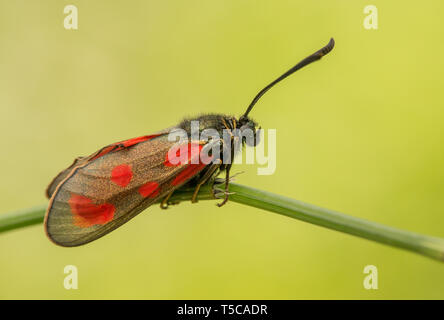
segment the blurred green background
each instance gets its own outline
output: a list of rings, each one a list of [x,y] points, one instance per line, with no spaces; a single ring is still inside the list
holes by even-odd
[[[232,172],[246,170],[237,182],[403,229],[444,237],[443,94],[443,1],[434,0],[410,5],[403,1],[259,1],[255,0],[123,1],[51,0],[29,1],[0,0],[0,76],[1,196],[0,213],[45,203],[44,190],[51,179],[77,156],[88,154],[109,143],[154,132],[177,123],[184,117],[207,111],[240,115],[258,90],[296,62],[326,44],[333,35],[337,46],[329,56],[292,76],[267,94],[251,114],[265,129],[277,128],[277,170],[273,176],[256,176],[256,166],[236,166]],[[231,202],[219,210],[212,201],[196,204],[184,203],[165,212],[153,206],[118,230],[95,242],[79,248],[60,248],[48,241],[41,225],[0,234],[0,298],[134,298],[161,299],[174,298],[329,299],[444,298],[444,264],[420,256]],[[75,4],[79,11],[79,30],[70,31],[63,29],[64,5]],[[379,30],[365,30],[363,8],[370,3],[379,9]],[[65,290],[63,268],[70,263],[79,269],[79,290]],[[379,290],[365,290],[363,268],[370,263],[379,269]]]

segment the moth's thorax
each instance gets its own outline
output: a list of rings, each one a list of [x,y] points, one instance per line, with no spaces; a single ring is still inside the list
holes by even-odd
[[[185,119],[180,123],[178,127],[186,131],[190,136],[191,130],[192,121],[198,121],[199,127],[199,133],[206,129],[215,129],[219,134],[222,138],[224,130],[233,130],[238,129],[241,131],[245,129],[250,129],[256,132],[257,123],[252,120],[248,118],[241,118],[239,119],[233,116],[221,114],[204,114],[193,118],[189,118]]]
[[[191,134],[192,123],[198,123],[199,133],[206,129],[215,129],[222,136],[223,130],[228,128],[224,124],[224,120],[231,130],[231,119],[235,118],[230,116],[219,114],[204,114],[193,118],[186,118],[179,124],[179,128],[185,130],[190,136]]]
[[[213,141],[215,130],[220,141],[223,141],[223,146],[220,150],[220,154],[219,159],[227,159],[227,154],[231,154],[230,159],[232,159],[241,152],[242,147],[246,144],[249,146],[256,146],[259,141],[259,137],[256,133],[257,123],[247,117],[242,117],[238,119],[236,117],[222,114],[204,114],[192,119],[185,119],[180,123],[179,127],[187,132],[188,137],[193,137],[193,130],[196,134],[196,126],[198,122],[199,136],[205,136],[210,135]],[[221,171],[225,170],[228,165],[224,163],[220,168]],[[210,133],[212,129],[214,133]],[[227,143],[227,138],[229,142]]]

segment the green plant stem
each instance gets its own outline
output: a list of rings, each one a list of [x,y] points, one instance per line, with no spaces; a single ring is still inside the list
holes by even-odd
[[[390,227],[319,207],[272,193],[237,184],[230,183],[230,201],[235,202],[273,212],[289,217],[370,240],[418,253],[440,261],[444,261],[444,239],[419,234]],[[46,207],[40,206],[32,208],[0,215],[0,232],[40,223],[42,223]],[[171,202],[189,201],[192,197],[193,189],[177,190],[170,199]],[[199,193],[199,200],[206,200],[213,199],[209,186],[204,186]]]
[[[32,225],[41,223],[43,222],[46,209],[47,205],[41,205],[43,206],[38,206],[20,210],[4,214],[0,214],[0,233],[3,232]]]

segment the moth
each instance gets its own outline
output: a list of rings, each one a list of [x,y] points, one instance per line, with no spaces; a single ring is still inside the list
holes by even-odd
[[[218,205],[222,207],[228,200],[231,163],[224,163],[223,153],[229,149],[233,158],[238,150],[233,146],[235,138],[228,142],[224,140],[187,141],[185,147],[189,149],[197,148],[199,156],[210,144],[216,143],[221,147],[220,154],[208,153],[209,162],[193,159],[193,152],[189,152],[184,160],[179,163],[174,163],[167,157],[176,142],[168,138],[170,131],[179,128],[190,134],[192,120],[200,121],[199,130],[212,128],[222,135],[224,130],[229,132],[251,130],[255,133],[259,125],[249,117],[249,113],[261,97],[272,87],[296,71],[328,54],[334,47],[333,37],[327,45],[301,61],[261,90],[254,98],[240,118],[221,114],[206,114],[193,119],[185,119],[178,126],[155,133],[114,143],[106,146],[88,156],[76,158],[73,163],[54,178],[46,190],[46,195],[50,199],[44,222],[45,231],[50,240],[58,245],[68,247],[83,245],[101,237],[125,223],[154,203],[161,202],[161,207],[166,208],[173,193],[180,188],[193,187],[194,193],[191,201],[196,203],[199,190],[202,185],[215,179],[220,173],[225,172],[223,199]],[[253,147],[258,140],[255,136]]]

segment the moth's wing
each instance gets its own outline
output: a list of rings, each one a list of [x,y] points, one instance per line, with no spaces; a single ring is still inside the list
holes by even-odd
[[[88,157],[79,157],[74,160],[74,161],[69,167],[62,171],[53,179],[49,185],[46,190],[46,195],[48,199],[50,199],[56,188],[69,174],[74,167],[80,166],[88,162]]]
[[[67,168],[61,172],[53,179],[49,185],[46,190],[46,195],[49,200],[57,187],[71,172],[75,167],[83,166],[90,161],[102,156],[108,153],[133,146],[141,142],[147,141],[153,138],[163,135],[167,133],[167,131],[163,131],[153,135],[148,135],[130,139],[111,144],[104,147],[100,149],[96,152],[88,156],[84,157],[80,157],[76,158],[72,164]]]
[[[48,236],[53,242],[62,246],[76,246],[84,244],[103,236],[126,222],[155,202],[181,186],[194,176],[204,169],[206,165],[202,163],[198,164],[172,165],[167,163],[166,159],[169,149],[175,144],[167,139],[168,135],[164,134],[132,145],[104,153],[99,156],[90,156],[88,161],[83,161],[81,165],[74,165],[68,174],[57,186],[52,194],[45,218],[45,229]]]

